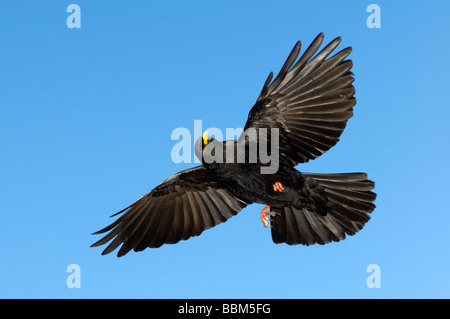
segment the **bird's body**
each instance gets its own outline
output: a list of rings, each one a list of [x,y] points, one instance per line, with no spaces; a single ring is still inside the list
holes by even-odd
[[[216,149],[220,147],[222,154],[220,157],[222,161],[215,161],[210,163],[203,161],[203,164],[206,168],[220,184],[238,198],[248,203],[257,203],[267,205],[275,209],[281,209],[287,206],[293,206],[299,208],[309,204],[311,198],[310,194],[315,192],[318,196],[324,190],[313,179],[306,177],[291,165],[287,165],[283,162],[279,163],[278,169],[273,174],[261,174],[261,168],[270,165],[261,163],[256,156],[256,163],[252,163],[249,155],[250,151],[248,145],[242,149],[246,155],[244,160],[240,160],[238,156],[239,152],[239,140],[221,142],[214,140],[210,145],[216,143]],[[202,151],[203,139],[199,138],[196,143],[195,148],[197,157],[202,159]],[[272,185],[279,181],[284,187],[282,192],[275,190]],[[231,150],[232,155],[227,157]],[[253,152],[258,153],[258,148]]]
[[[336,144],[349,119],[353,114],[353,107],[356,103],[354,96],[352,62],[346,59],[352,48],[347,48],[327,59],[340,42],[340,38],[336,38],[317,54],[324,36],[320,33],[299,59],[300,41],[294,48],[276,78],[270,73],[256,102],[250,111],[243,133],[237,140],[222,142],[208,136],[206,132],[196,142],[195,151],[202,165],[177,173],[160,184],[133,204],[118,213],[124,213],[117,220],[97,233],[110,232],[92,246],[99,246],[112,240],[103,253],[107,254],[122,245],[117,256],[122,256],[132,249],[139,251],[149,247],[159,247],[164,244],[173,244],[201,234],[205,230],[225,221],[235,215],[246,206],[255,203],[267,205],[261,213],[261,220],[265,226],[270,224],[273,242],[279,243],[312,245],[339,241],[359,231],[370,218],[376,196],[372,191],[374,184],[364,173],[328,174],[302,173],[296,169],[296,165],[317,158]]]
[[[305,186],[305,179],[301,173],[292,167],[280,166],[276,174],[261,174],[258,166],[246,164],[230,164],[224,163],[218,168],[210,170],[212,174],[220,183],[237,197],[248,203],[258,203],[268,205],[274,208],[283,208],[289,205],[300,206],[302,202],[302,193]],[[275,191],[272,186],[275,182],[279,182],[284,185],[284,192],[279,192]]]

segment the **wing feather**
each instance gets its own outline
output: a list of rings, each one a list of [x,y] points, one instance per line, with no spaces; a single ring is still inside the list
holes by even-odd
[[[140,251],[150,247],[155,248],[165,244],[173,244],[191,237],[200,235],[203,231],[224,222],[236,214],[248,204],[232,194],[216,181],[212,175],[201,165],[195,168],[186,170],[176,174],[166,180],[126,209],[118,213],[123,214],[112,223],[94,234],[107,233],[104,237],[92,245],[94,247],[110,243],[102,253],[107,254],[115,250],[121,245],[117,255],[121,257],[131,250]]]
[[[299,59],[301,45],[298,41],[278,74],[272,82],[273,72],[269,75],[255,104],[250,111],[244,131],[250,128],[278,128],[280,133],[280,160],[293,165],[309,161],[318,157],[335,145],[346,126],[347,120],[353,116],[353,107],[356,103],[354,96],[355,91],[352,84],[354,80],[351,70],[353,65],[351,60],[346,60],[352,49],[348,47],[333,55],[332,54],[342,40],[339,36],[318,52],[325,36],[321,32]]]

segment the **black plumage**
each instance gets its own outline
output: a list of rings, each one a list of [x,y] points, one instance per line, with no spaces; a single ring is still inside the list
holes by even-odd
[[[178,173],[164,181],[133,204],[115,215],[122,214],[115,222],[94,234],[109,232],[92,246],[99,246],[110,242],[102,254],[107,254],[119,247],[118,256],[122,256],[131,250],[140,251],[150,247],[159,247],[164,244],[173,244],[201,234],[205,230],[226,221],[251,203],[259,203],[267,205],[261,216],[264,226],[270,223],[273,242],[279,243],[311,245],[316,243],[323,244],[340,240],[359,231],[370,218],[376,196],[372,191],[374,184],[365,173],[331,174],[318,174],[302,173],[293,168],[298,164],[317,158],[336,144],[347,123],[353,114],[353,107],[356,103],[351,60],[346,60],[352,49],[347,48],[329,57],[341,41],[339,36],[318,53],[324,37],[321,32],[298,60],[301,44],[297,43],[277,76],[270,73],[256,102],[250,111],[243,133],[237,140],[221,142],[204,134],[195,144],[196,155],[202,160],[202,165]],[[270,165],[257,155],[255,161],[250,161],[252,137],[259,147],[264,144],[271,154],[279,152],[279,166],[275,173],[261,174],[261,168]],[[277,137],[275,147],[269,143],[274,134],[276,128]],[[238,156],[240,148],[245,150],[244,161]],[[212,154],[215,160],[211,161]]]

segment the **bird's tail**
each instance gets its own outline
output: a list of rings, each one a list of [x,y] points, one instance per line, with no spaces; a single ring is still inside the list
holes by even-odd
[[[331,174],[317,174],[303,173],[304,176],[311,178],[321,185],[322,192],[326,197],[326,214],[323,216],[317,212],[323,211],[325,207],[317,207],[317,209],[288,207],[280,210],[275,209],[276,214],[271,218],[272,234],[272,238],[275,243],[286,243],[290,245],[304,244],[302,245],[325,244],[334,241],[339,241],[345,239],[346,235],[353,235],[363,228],[365,224],[370,218],[370,213],[374,210],[375,206],[373,203],[376,197],[375,193],[371,191],[374,187],[374,182],[367,179],[367,175],[363,173]]]

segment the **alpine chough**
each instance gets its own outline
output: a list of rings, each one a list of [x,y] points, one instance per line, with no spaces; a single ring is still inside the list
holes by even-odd
[[[374,182],[368,180],[366,173],[326,174],[302,173],[295,169],[296,165],[317,158],[336,144],[348,121],[353,116],[353,107],[356,103],[351,60],[346,59],[352,49],[348,47],[329,57],[341,41],[339,36],[319,52],[324,36],[321,32],[297,61],[302,43],[297,42],[277,76],[270,73],[255,104],[250,111],[242,135],[236,140],[221,142],[204,133],[195,143],[195,153],[202,161],[202,165],[182,171],[170,177],[131,205],[114,215],[123,214],[110,225],[94,234],[109,233],[91,246],[100,246],[111,241],[102,254],[108,254],[121,245],[117,255],[121,257],[131,250],[142,251],[148,247],[155,248],[165,244],[173,244],[201,234],[205,230],[226,221],[252,202],[266,205],[261,213],[261,221],[264,226],[270,226],[273,242],[291,245],[324,244],[344,239],[348,235],[353,235],[363,228],[375,206]],[[260,169],[267,164],[257,155],[256,161],[249,161],[250,145],[253,140],[267,148],[272,132],[276,132],[278,136],[276,147],[272,147],[271,152],[278,152],[279,164],[277,171],[264,175]],[[226,161],[207,161],[206,155],[223,150],[224,157],[239,146],[244,145],[244,160],[238,160],[238,155],[228,156]],[[267,136],[261,138],[263,129]]]

